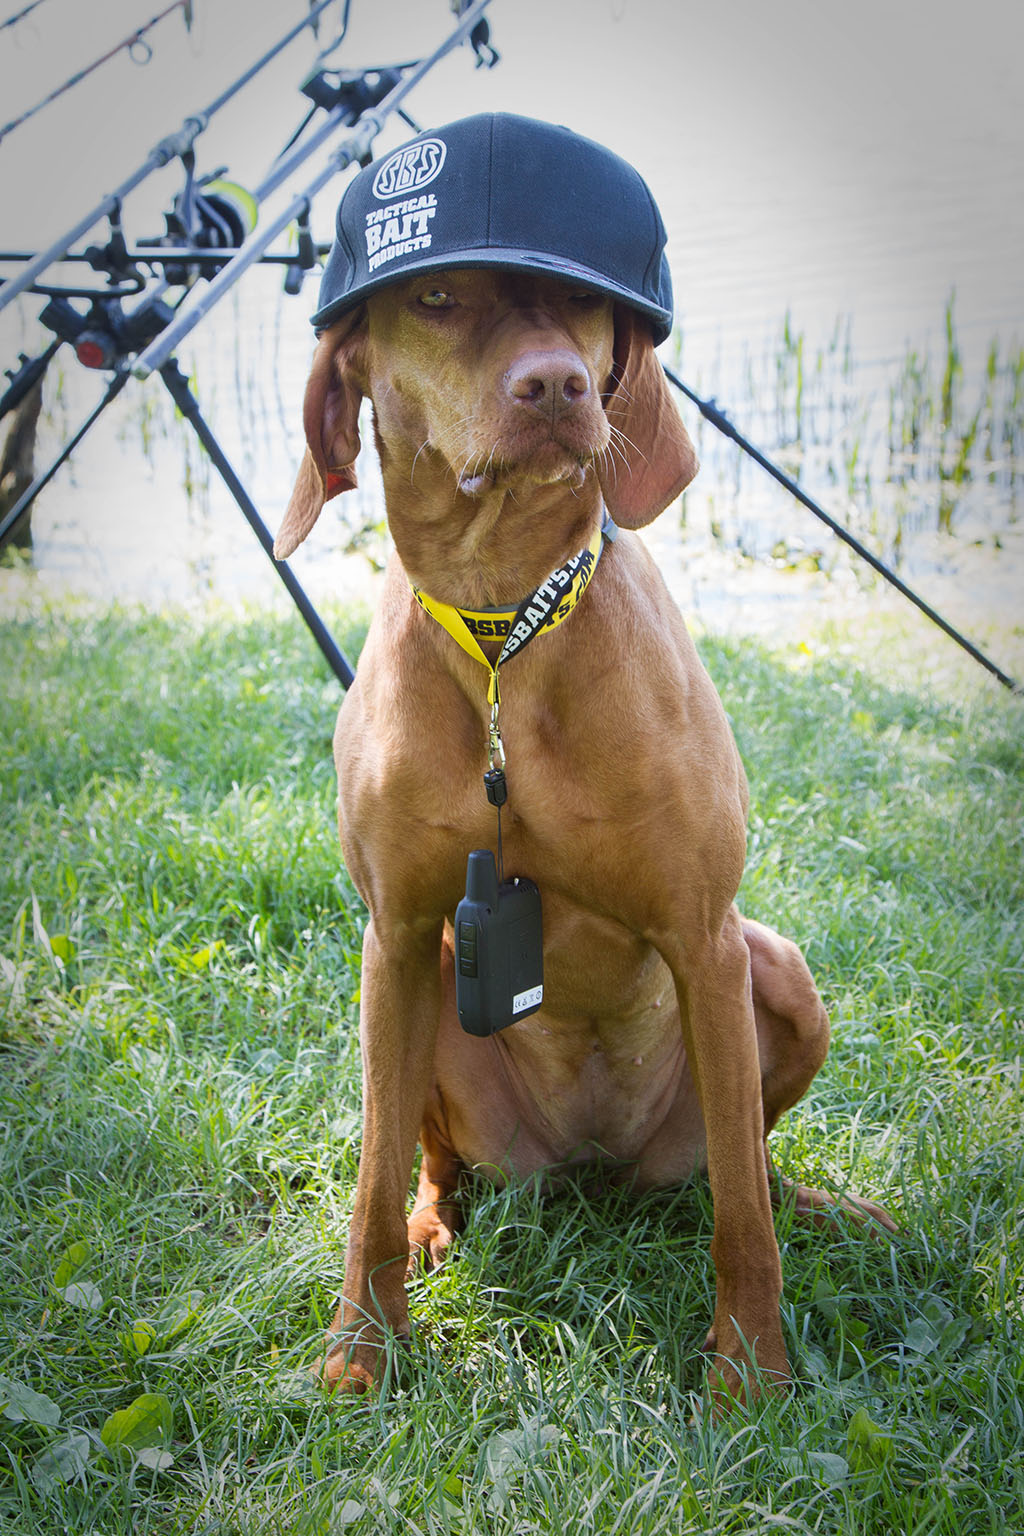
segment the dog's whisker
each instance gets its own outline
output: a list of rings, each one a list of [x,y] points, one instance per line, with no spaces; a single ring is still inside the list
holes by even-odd
[[[628,388],[627,383],[629,376],[628,369],[624,369],[622,374],[617,383],[613,395],[618,395],[630,404],[635,403],[632,391]]]
[[[647,455],[639,445],[634,442],[624,433],[618,428],[614,428],[613,432],[617,440],[617,446],[621,448],[622,443],[626,443],[636,456],[645,462],[649,462]]]
[[[620,463],[623,469],[629,470],[629,459],[622,445],[612,439],[609,444],[609,459],[618,466]]]
[[[618,476],[618,464],[610,442],[608,446],[602,450],[601,459],[606,479],[610,477],[612,484],[617,484]]]
[[[610,462],[621,462],[622,467],[628,471],[629,465],[629,458],[620,439],[623,435],[616,430],[610,437],[607,450]]]
[[[497,440],[493,439],[486,457],[481,464],[481,451],[473,446],[469,447],[462,461],[461,469],[456,472],[456,480],[461,489],[468,494],[477,494],[484,488],[487,481],[494,478],[493,465],[500,446]],[[474,414],[470,413],[464,420],[471,422],[474,418]]]
[[[417,463],[421,454],[429,448],[429,439],[425,439],[417,449],[410,467],[409,478],[410,487],[414,484],[414,476]]]

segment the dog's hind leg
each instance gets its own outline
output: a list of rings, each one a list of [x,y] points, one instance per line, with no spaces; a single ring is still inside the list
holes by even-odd
[[[802,954],[794,943],[755,921],[744,918],[741,926],[750,956],[753,1001],[761,1067],[765,1136],[771,1131],[783,1113],[801,1099],[826,1058],[830,1034],[828,1016]]]
[[[752,989],[762,1075],[765,1138],[783,1113],[801,1098],[826,1057],[829,1039],[829,1019],[802,954],[795,944],[753,920],[743,919],[743,933],[750,953]],[[775,1172],[765,1143],[772,1205],[792,1205],[797,1215],[824,1226],[837,1208],[863,1220],[869,1217],[891,1233],[899,1230],[884,1208],[853,1194],[837,1196],[790,1181]]]

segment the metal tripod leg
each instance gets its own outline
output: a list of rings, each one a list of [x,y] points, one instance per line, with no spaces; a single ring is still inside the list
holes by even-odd
[[[181,413],[191,425],[299,610],[330,667],[344,688],[348,689],[354,678],[353,669],[317,613],[309,598],[287,563],[275,561],[273,554],[273,539],[202,414],[176,359],[172,357],[160,367],[159,373]]]

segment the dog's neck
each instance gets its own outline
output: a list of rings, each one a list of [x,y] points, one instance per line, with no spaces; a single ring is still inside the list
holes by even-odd
[[[467,608],[514,605],[587,544],[602,519],[602,496],[595,473],[588,468],[581,485],[573,487],[563,483],[515,488],[499,487],[471,496],[454,489],[449,472],[442,496],[420,482],[419,468],[413,485],[408,475],[392,476],[385,466],[384,483],[389,525],[396,551],[410,582],[443,602]]]

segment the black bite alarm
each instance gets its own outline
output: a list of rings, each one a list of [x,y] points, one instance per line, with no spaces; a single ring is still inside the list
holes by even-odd
[[[538,887],[525,877],[499,883],[494,857],[490,850],[475,850],[468,855],[466,893],[455,910],[456,1003],[460,1022],[466,1033],[486,1037],[539,1010],[543,996],[543,969],[541,903]]]

